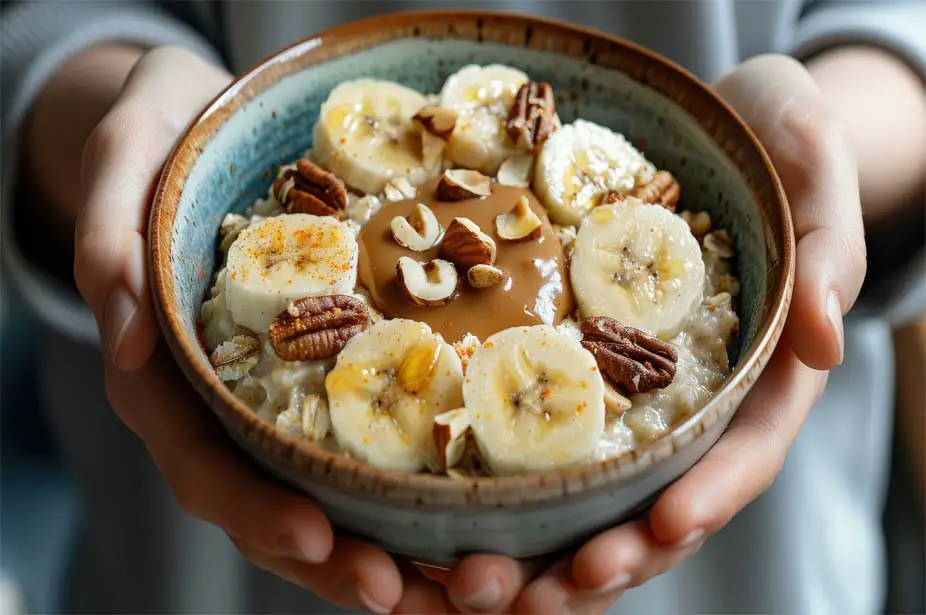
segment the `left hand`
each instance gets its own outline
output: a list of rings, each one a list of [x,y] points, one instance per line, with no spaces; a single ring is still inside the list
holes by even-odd
[[[801,64],[785,56],[762,56],[746,62],[716,84],[716,89],[756,133],[771,157],[789,197],[797,240],[795,289],[785,332],[765,372],[740,407],[725,434],[701,461],[662,494],[645,518],[626,523],[596,536],[568,558],[535,577],[527,565],[501,555],[482,554],[467,557],[442,579],[452,604],[465,612],[523,612],[527,613],[604,612],[627,589],[669,570],[699,549],[706,537],[724,527],[732,517],[771,486],[803,422],[825,386],[828,371],[843,360],[842,316],[853,306],[865,274],[866,260],[856,168],[846,136],[816,84]]]

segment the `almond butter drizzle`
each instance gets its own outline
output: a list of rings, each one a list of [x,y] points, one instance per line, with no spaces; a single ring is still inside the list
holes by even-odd
[[[448,202],[438,201],[435,196],[437,180],[432,180],[420,189],[416,198],[388,203],[366,224],[359,237],[359,283],[370,292],[376,308],[389,318],[408,318],[426,323],[449,342],[454,342],[468,332],[484,340],[492,334],[508,327],[541,324],[557,324],[573,308],[573,299],[569,288],[565,257],[544,210],[530,190],[493,184],[493,194],[487,198]],[[390,222],[396,216],[408,216],[419,202],[430,207],[443,227],[447,228],[454,217],[468,217],[497,243],[496,266],[508,274],[508,281],[488,289],[473,289],[464,281],[459,296],[449,304],[437,307],[415,306],[407,300],[395,282],[395,266],[401,255],[424,262],[438,257],[438,246],[423,252],[413,252],[399,245],[392,236]],[[522,194],[527,197],[532,209],[542,221],[540,238],[529,241],[509,243],[496,235],[495,217],[510,211]],[[459,272],[465,278],[466,271]]]

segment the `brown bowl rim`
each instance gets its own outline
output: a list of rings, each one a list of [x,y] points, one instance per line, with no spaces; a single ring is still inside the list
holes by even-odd
[[[767,364],[782,331],[794,282],[794,231],[785,191],[769,157],[755,135],[733,109],[687,69],[641,46],[605,32],[557,20],[516,13],[478,10],[429,10],[393,13],[347,23],[305,38],[266,58],[241,74],[216,96],[185,130],[164,165],[151,208],[149,230],[149,260],[158,317],[172,352],[189,380],[226,424],[253,442],[257,437],[274,456],[293,465],[312,479],[369,497],[428,506],[428,494],[437,495],[441,505],[477,506],[488,501],[507,506],[511,494],[519,494],[518,503],[535,505],[576,493],[575,484],[582,493],[632,477],[694,442],[710,424],[736,410],[726,403],[740,386],[749,388]],[[646,75],[663,73],[686,82],[692,96],[714,107],[721,119],[733,128],[761,160],[764,177],[758,183],[767,182],[774,192],[784,245],[778,246],[782,270],[777,279],[767,278],[767,293],[775,292],[774,302],[763,301],[768,310],[750,347],[709,402],[661,438],[622,455],[601,461],[539,473],[458,479],[424,473],[413,474],[371,466],[309,442],[292,440],[258,416],[195,358],[203,349],[186,335],[179,310],[171,303],[174,292],[171,265],[173,223],[187,176],[210,138],[240,106],[287,75],[338,57],[395,40],[412,38],[486,40],[514,47],[514,41],[486,38],[487,26],[517,27],[524,30],[524,47],[546,35],[581,42],[581,50],[555,51],[559,54],[585,58],[587,62],[603,64],[598,53],[620,51],[646,66]],[[670,92],[662,91],[647,79],[645,84],[679,105]],[[768,245],[769,222],[763,214],[763,227]],[[475,27],[478,38],[460,32]],[[432,27],[443,29],[438,35],[428,36]],[[731,152],[720,146],[729,158]]]

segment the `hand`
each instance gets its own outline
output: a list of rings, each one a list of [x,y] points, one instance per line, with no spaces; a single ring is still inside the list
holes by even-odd
[[[780,56],[764,56],[748,61],[718,83],[715,88],[742,116],[766,147],[778,171],[790,200],[797,240],[795,289],[784,335],[768,367],[738,411],[722,438],[700,462],[662,494],[645,518],[622,525],[596,536],[570,557],[535,578],[528,565],[498,555],[477,555],[466,558],[444,579],[452,604],[465,611],[508,611],[536,613],[602,612],[626,590],[666,571],[699,549],[706,537],[724,527],[730,519],[771,485],[805,418],[823,390],[829,370],[841,362],[843,353],[842,316],[854,303],[864,277],[866,261],[856,169],[846,137],[809,73],[795,60]]]
[[[85,199],[76,230],[75,276],[82,294],[96,316],[106,363],[106,384],[110,403],[128,427],[141,438],[182,506],[190,513],[224,529],[245,558],[336,603],[377,612],[388,612],[403,595],[403,578],[395,562],[388,555],[365,544],[335,535],[325,517],[308,499],[269,483],[235,453],[227,438],[184,378],[163,345],[157,345],[158,331],[149,293],[146,265],[146,231],[149,200],[159,172],[176,139],[194,116],[231,79],[227,73],[184,51],[166,48],[149,52],[134,67],[116,103],[87,140],[81,165]],[[407,596],[410,601],[431,582],[409,574]]]

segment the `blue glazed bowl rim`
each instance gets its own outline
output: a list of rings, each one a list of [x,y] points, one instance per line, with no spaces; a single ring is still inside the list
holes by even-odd
[[[716,420],[727,420],[767,364],[781,334],[790,303],[794,279],[794,232],[784,188],[765,150],[743,120],[705,84],[681,66],[638,45],[600,31],[555,20],[514,13],[477,10],[440,10],[396,13],[341,25],[297,42],[245,71],[223,90],[187,128],[165,163],[154,197],[149,224],[149,264],[155,308],[165,339],[186,377],[228,429],[313,480],[354,493],[417,505],[532,505],[558,500],[569,494],[592,492],[621,480],[642,478],[642,473],[694,442]],[[520,31],[522,46],[578,57],[623,72],[686,109],[739,169],[759,206],[765,236],[768,271],[763,313],[756,335],[727,380],[707,404],[665,436],[621,456],[602,461],[535,474],[458,479],[426,474],[412,474],[374,467],[327,450],[311,442],[297,441],[280,433],[230,392],[209,367],[195,333],[187,328],[174,300],[173,257],[173,224],[181,202],[184,182],[211,138],[237,109],[286,76],[344,55],[396,40],[410,38],[484,40],[510,45]]]

